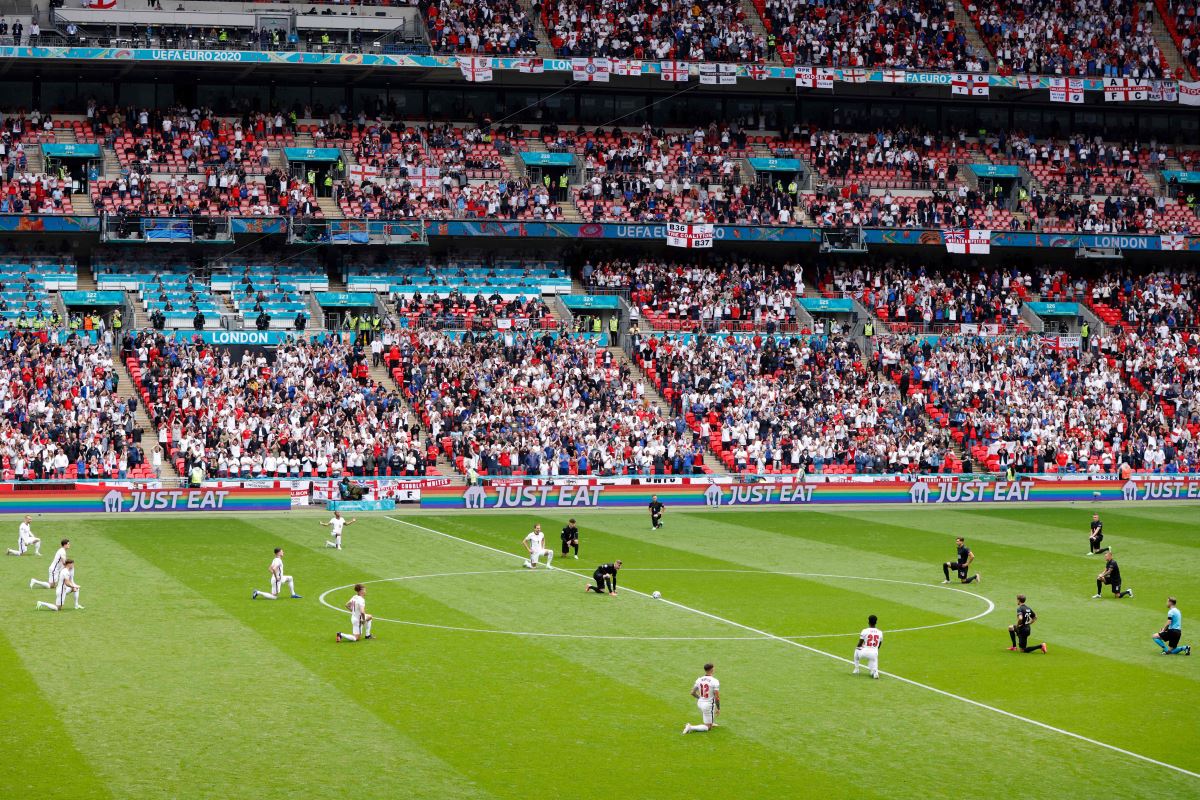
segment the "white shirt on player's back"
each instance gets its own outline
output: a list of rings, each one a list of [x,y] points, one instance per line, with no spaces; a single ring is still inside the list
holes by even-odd
[[[330,519],[329,524],[335,537],[341,536],[346,521],[344,517],[335,517]]]
[[[872,649],[877,650],[881,643],[883,638],[883,632],[877,628],[870,627],[862,629],[860,636],[863,643],[862,649]]]
[[[532,553],[540,553],[544,548],[544,533],[537,531],[532,531],[523,539],[529,546]]]
[[[351,615],[353,619],[361,619],[365,614],[365,598],[360,595],[354,595],[349,602]]]
[[[697,679],[692,690],[698,694],[697,701],[701,704],[711,704],[715,699],[720,685],[718,679],[712,676],[704,675]]]
[[[27,543],[31,542],[34,538],[30,524],[26,522],[22,522],[19,527],[19,538],[21,542]]]

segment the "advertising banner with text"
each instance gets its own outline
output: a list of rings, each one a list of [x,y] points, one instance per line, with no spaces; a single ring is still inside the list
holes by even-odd
[[[1200,475],[1190,476],[1158,476],[1125,480],[1029,478],[1007,481],[987,476],[920,479],[914,482],[898,480],[854,480],[842,482],[804,482],[769,480],[714,479],[676,483],[613,484],[595,480],[494,481],[487,485],[427,488],[421,493],[420,508],[482,510],[510,508],[645,508],[655,495],[667,506],[711,507],[784,506],[832,504],[915,504],[919,505],[1044,502],[1084,502],[1118,500],[1200,500]]]
[[[109,485],[68,485],[58,488],[51,485],[21,484],[5,484],[0,489],[0,513],[26,514],[83,513],[195,512],[288,511],[292,505],[291,491],[286,488],[235,488],[207,487],[194,489]]]

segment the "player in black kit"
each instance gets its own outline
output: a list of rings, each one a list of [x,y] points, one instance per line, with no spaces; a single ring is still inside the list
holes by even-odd
[[[1096,577],[1096,593],[1092,599],[1100,599],[1102,595],[1103,585],[1109,585],[1113,594],[1119,599],[1126,597],[1133,597],[1133,590],[1122,590],[1122,580],[1119,567],[1110,549],[1105,555],[1106,563],[1105,570]]]
[[[658,529],[664,526],[662,521],[664,505],[658,499],[657,495],[654,495],[648,507],[650,512],[652,524],[652,529]]]
[[[945,578],[944,583],[950,583],[950,568],[956,569],[961,584],[967,584],[980,581],[980,575],[976,574],[968,578],[969,567],[974,558],[974,554],[965,544],[963,537],[956,537],[957,558],[956,562],[944,562],[943,567]]]
[[[604,564],[597,567],[593,574],[593,578],[596,582],[596,586],[586,585],[585,592],[594,592],[598,594],[609,594],[615,596],[617,592],[617,574],[622,565],[622,561],[618,560],[612,563]]]
[[[566,526],[563,527],[561,532],[562,554],[565,557],[569,552],[570,548],[574,547],[574,558],[578,560],[579,554],[579,531],[574,518],[570,518]]]
[[[1103,524],[1098,514],[1094,514],[1090,525],[1089,546],[1089,556],[1104,553],[1110,552],[1110,548],[1106,546],[1100,547],[1104,538],[1103,531]]]
[[[1026,653],[1040,651],[1045,654],[1049,651],[1045,642],[1038,645],[1029,646],[1028,641],[1031,631],[1031,626],[1037,619],[1037,615],[1026,603],[1026,595],[1017,595],[1017,622],[1008,628],[1012,644],[1008,651],[1019,651]]]

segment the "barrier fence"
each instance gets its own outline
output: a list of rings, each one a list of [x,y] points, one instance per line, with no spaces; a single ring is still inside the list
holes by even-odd
[[[819,475],[807,477],[746,475],[717,476],[523,477],[489,478],[470,486],[450,478],[391,478],[211,480],[193,488],[164,481],[33,481],[0,483],[0,514],[218,512],[278,512],[315,505],[351,512],[391,511],[404,504],[424,510],[481,511],[514,508],[541,509],[626,509],[646,507],[655,495],[667,506],[715,509],[735,507],[826,505],[830,504],[907,505],[1019,504],[1033,502],[1200,501],[1200,473],[1168,475],[1140,474],[1123,479],[1113,475],[1020,475],[1011,480],[992,474],[915,476]]]

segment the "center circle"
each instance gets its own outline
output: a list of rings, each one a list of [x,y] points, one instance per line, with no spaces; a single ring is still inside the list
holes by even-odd
[[[373,620],[415,627],[465,633],[541,638],[634,641],[772,641],[776,639],[797,640],[852,637],[858,635],[857,631],[849,632],[790,635],[670,636],[588,634],[507,630],[449,625],[375,616]],[[905,585],[940,591],[949,591],[979,599],[987,605],[985,610],[972,616],[933,624],[892,629],[886,629],[888,634],[926,630],[971,622],[990,614],[995,608],[994,603],[982,595],[955,587],[885,578],[802,572],[699,568],[628,568],[623,572],[710,573],[793,577],[872,582]],[[501,569],[424,574],[358,581],[364,585],[445,578],[453,578],[488,575],[523,575],[528,571],[523,569]],[[349,613],[329,603],[326,597],[336,592],[353,589],[354,583],[327,589],[319,597],[320,604],[338,613]],[[584,573],[553,567],[551,571],[573,576],[590,583],[589,576]],[[631,593],[649,597],[646,593],[626,589]]]

